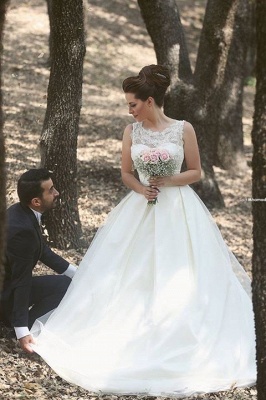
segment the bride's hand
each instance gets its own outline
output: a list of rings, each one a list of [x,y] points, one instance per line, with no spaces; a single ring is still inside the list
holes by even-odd
[[[152,186],[144,186],[143,190],[143,194],[148,201],[151,201],[157,198],[159,191],[160,193],[159,189],[154,185],[150,185]]]
[[[152,176],[154,177],[150,177],[149,182],[151,186],[161,187],[164,186],[173,186],[172,177],[170,176]]]

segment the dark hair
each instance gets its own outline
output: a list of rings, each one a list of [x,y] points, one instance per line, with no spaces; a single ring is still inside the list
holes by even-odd
[[[164,66],[160,65],[149,65],[141,69],[138,76],[134,76],[126,78],[122,83],[123,91],[126,93],[133,93],[138,100],[146,101],[150,97],[154,98],[156,104],[160,107],[162,107],[164,100],[165,93],[167,89],[170,84],[170,74],[168,68]]]
[[[31,169],[22,174],[18,181],[17,188],[17,192],[21,203],[26,206],[30,204],[31,200],[36,197],[42,198],[43,189],[41,186],[42,182],[51,179],[51,174],[48,170],[44,168],[38,169]]]

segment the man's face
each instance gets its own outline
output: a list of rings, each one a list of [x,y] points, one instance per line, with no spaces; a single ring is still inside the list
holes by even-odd
[[[50,180],[42,181],[41,186],[43,190],[42,197],[38,200],[40,201],[39,210],[40,212],[44,212],[54,208],[56,207],[59,196],[59,192],[54,187],[52,179],[48,179]]]

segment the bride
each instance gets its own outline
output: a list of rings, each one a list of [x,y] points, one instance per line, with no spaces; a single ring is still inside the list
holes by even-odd
[[[100,228],[82,261],[65,296],[57,309],[51,314],[35,322],[31,332],[35,340],[33,348],[63,379],[94,392],[125,394],[140,394],[181,396],[225,390],[235,387],[254,385],[256,378],[254,327],[249,278],[223,240],[219,231],[205,206],[189,185],[200,179],[200,159],[194,128],[187,122],[170,119],[162,111],[164,96],[170,81],[168,69],[157,64],[143,67],[138,76],[126,78],[123,87],[130,112],[136,122],[126,127],[123,138],[122,161],[122,180],[132,190],[110,213],[104,226]],[[184,158],[187,166],[186,172],[179,172]],[[137,167],[139,179],[133,173]]]

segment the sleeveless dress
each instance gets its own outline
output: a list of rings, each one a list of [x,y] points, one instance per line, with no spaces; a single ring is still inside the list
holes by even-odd
[[[212,392],[254,384],[256,379],[254,319],[250,294],[250,281],[243,269],[224,242],[218,229],[204,204],[189,186],[162,187],[156,205],[149,206],[144,196],[132,191],[111,211],[104,225],[100,228],[81,263],[65,296],[57,309],[48,316],[35,322],[32,331],[37,343],[33,347],[58,374],[67,381],[94,392],[125,394],[143,394],[180,397],[197,393]],[[144,149],[156,148],[166,149],[176,160],[176,173],[180,171],[184,156],[182,136],[184,121],[176,121],[162,132],[154,132],[143,128],[139,122],[133,124],[132,139],[132,156],[133,162]],[[147,185],[146,178],[139,173],[140,180]]]

